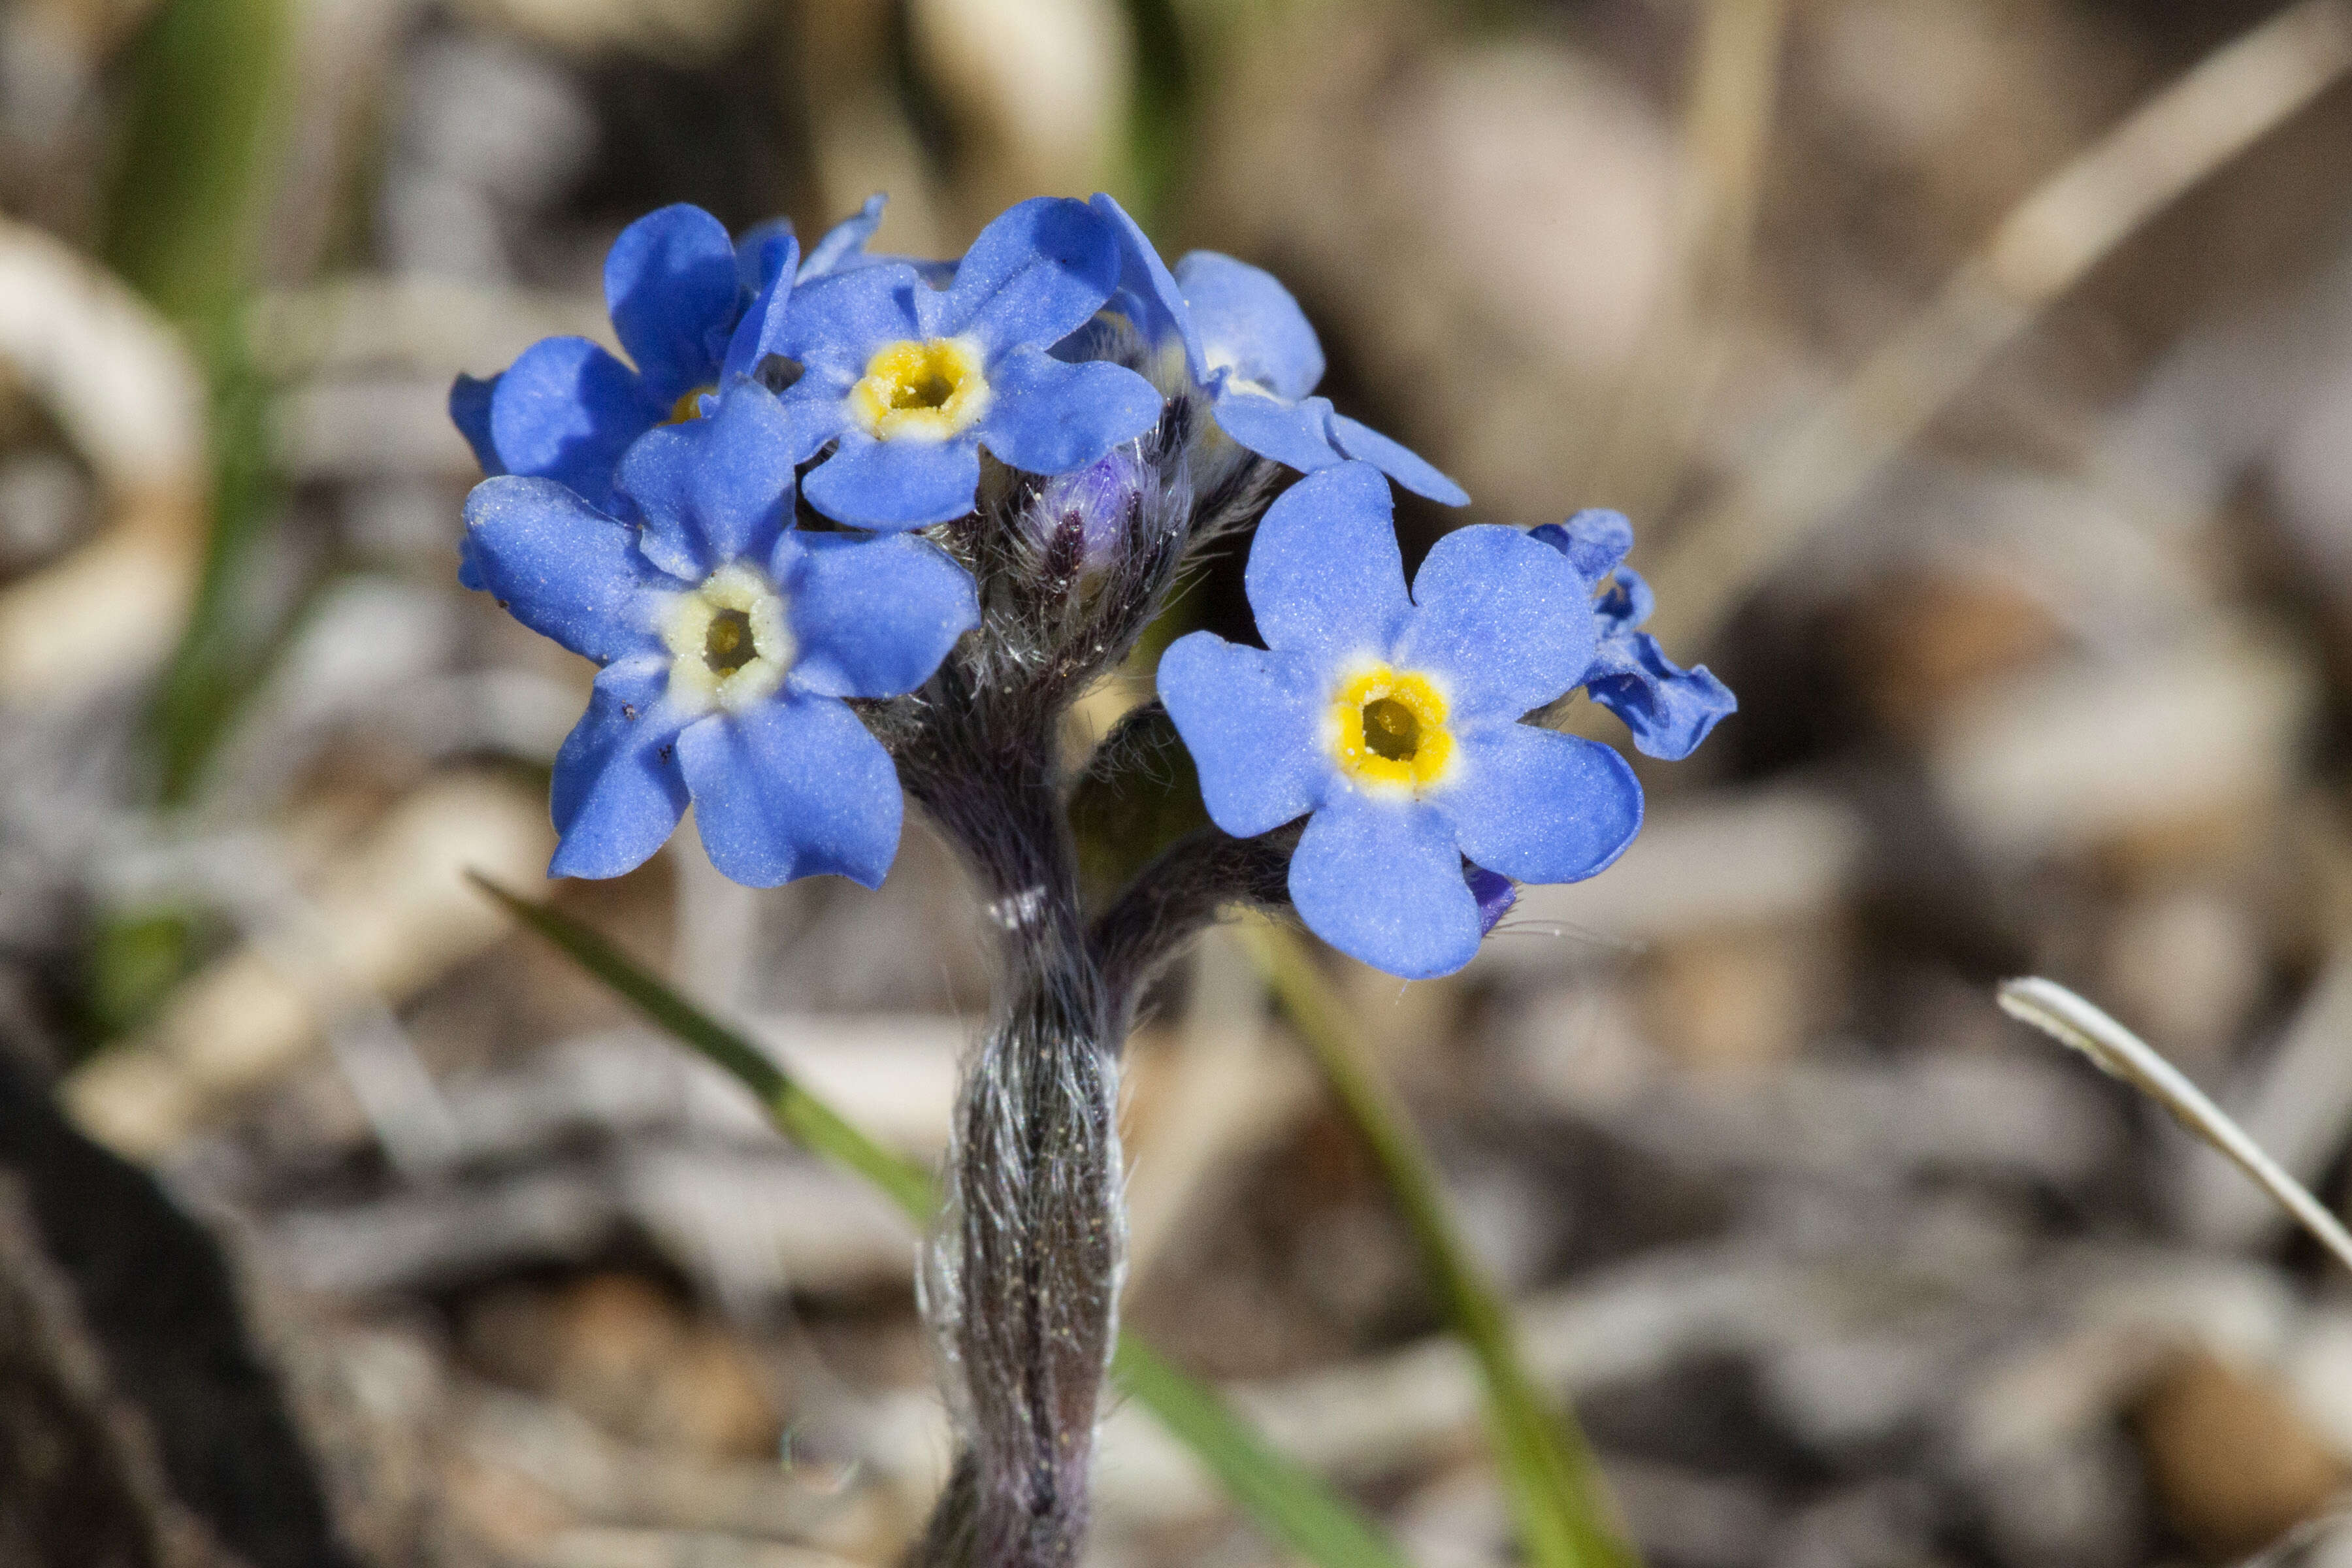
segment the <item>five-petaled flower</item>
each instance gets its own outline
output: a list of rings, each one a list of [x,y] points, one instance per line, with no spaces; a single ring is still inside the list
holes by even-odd
[[[1597,595],[1600,637],[1592,661],[1580,682],[1591,698],[1615,713],[1628,727],[1636,748],[1645,755],[1674,762],[1687,757],[1720,720],[1737,710],[1737,700],[1727,686],[1703,665],[1685,670],[1669,661],[1655,637],[1636,630],[1651,615],[1654,596],[1644,579],[1622,564],[1633,543],[1632,525],[1620,512],[1589,508],[1561,524],[1547,524],[1531,531],[1530,536],[1561,552]]]
[[[1328,398],[1310,395],[1326,370],[1319,341],[1293,297],[1271,273],[1211,250],[1188,253],[1171,273],[1137,225],[1108,195],[1097,195],[1094,207],[1116,226],[1121,242],[1123,266],[1116,302],[1147,341],[1167,353],[1180,345],[1192,380],[1209,395],[1216,425],[1240,447],[1307,474],[1352,460],[1368,462],[1410,490],[1447,505],[1465,505],[1470,498],[1454,481],[1403,445],[1337,411]]]
[[[1372,466],[1351,462],[1313,473],[1281,497],[1261,521],[1245,570],[1245,590],[1267,647],[1258,650],[1197,631],[1171,645],[1159,666],[1159,692],[1196,763],[1208,815],[1226,833],[1249,837],[1311,813],[1290,864],[1288,888],[1300,917],[1328,942],[1366,962],[1409,979],[1449,973],[1469,961],[1482,936],[1481,896],[1465,879],[1465,861],[1520,882],[1559,882],[1591,877],[1615,860],[1640,826],[1643,795],[1629,765],[1608,746],[1518,721],[1524,714],[1570,690],[1590,668],[1600,634],[1590,584],[1565,555],[1508,527],[1466,526],[1439,540],[1406,592],[1387,484]]]
[[[468,579],[494,593],[526,625],[602,665],[586,713],[563,744],[553,769],[552,814],[562,838],[550,874],[609,878],[640,865],[667,840],[690,800],[711,862],[734,880],[759,887],[828,871],[877,886],[895,856],[903,808],[892,760],[843,699],[896,697],[926,680],[979,615],[971,577],[923,539],[805,532],[791,527],[794,484],[779,405],[757,382],[730,381],[706,416],[642,437],[623,458],[614,488],[639,524],[623,521],[546,478],[493,477],[476,488],[467,504]]]
[[[655,426],[697,417],[703,399],[731,376],[751,374],[772,352],[787,310],[800,254],[787,225],[761,225],[733,243],[717,217],[681,203],[659,209],[625,227],[607,255],[603,278],[610,319],[635,368],[585,338],[561,335],[535,342],[508,369],[486,381],[460,375],[449,394],[450,413],[488,475],[517,475],[556,479],[601,509],[611,510],[614,474],[628,445]]]
[[[1144,377],[1108,362],[1063,363],[1046,351],[1091,319],[1113,292],[1121,259],[1113,228],[1080,201],[1039,197],[1015,205],[987,226],[956,267],[950,286],[937,289],[910,263],[872,260],[808,285],[794,300],[776,346],[803,368],[783,396],[793,459],[803,462],[831,440],[836,450],[805,479],[808,500],[828,518],[860,528],[897,531],[950,521],[973,508],[982,446],[1011,468],[1050,476],[1082,468],[1152,427],[1163,400]]]

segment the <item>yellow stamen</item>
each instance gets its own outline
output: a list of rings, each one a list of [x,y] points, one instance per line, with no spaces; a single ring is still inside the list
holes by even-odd
[[[717,391],[716,385],[703,385],[689,390],[679,396],[674,403],[668,417],[661,423],[667,426],[675,426],[693,421],[700,416],[700,397]]]
[[[1437,784],[1445,773],[1454,745],[1445,724],[1449,708],[1441,691],[1427,677],[1416,672],[1398,672],[1383,663],[1366,668],[1341,683],[1333,695],[1329,710],[1332,752],[1343,773],[1361,786],[1417,792]]]
[[[966,429],[983,415],[992,398],[977,345],[967,339],[904,340],[886,346],[870,357],[864,378],[852,388],[847,399],[850,413],[862,429],[879,439],[943,440]]]

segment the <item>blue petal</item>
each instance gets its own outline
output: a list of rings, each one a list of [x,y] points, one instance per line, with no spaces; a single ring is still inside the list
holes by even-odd
[[[980,473],[977,447],[970,438],[940,442],[909,438],[878,442],[856,430],[846,430],[833,456],[810,472],[803,489],[812,505],[824,516],[854,527],[893,531],[950,521],[972,510]]]
[[[1316,334],[1292,296],[1272,274],[1220,253],[1195,250],[1180,260],[1173,276],[1186,300],[1210,372],[1226,368],[1234,378],[1256,384],[1284,401],[1295,402],[1309,395],[1324,374],[1325,362]]]
[[[805,376],[778,396],[783,419],[782,437],[786,453],[796,466],[814,458],[822,447],[851,426],[852,421],[840,395],[808,385]]]
[[[979,623],[976,589],[966,571],[929,542],[911,535],[863,537],[790,531],[778,542],[771,574],[785,593],[791,631],[798,651],[789,679],[793,689],[835,698],[885,698],[909,691],[929,679],[961,636]]]
[[[1446,476],[1404,447],[1360,422],[1336,413],[1328,399],[1316,396],[1293,404],[1227,384],[1217,393],[1213,406],[1219,427],[1244,447],[1304,472],[1315,472],[1346,460],[1369,462],[1416,493],[1448,505],[1465,505],[1470,498]]]
[[[636,547],[635,530],[590,507],[577,495],[552,480],[510,476],[489,479],[476,486],[466,501],[467,554],[473,576],[524,625],[576,653],[604,663],[643,648],[656,641],[646,591],[677,586],[653,571]]]
[[[934,291],[905,263],[886,263],[835,274],[799,289],[784,321],[776,351],[803,363],[804,376],[792,390],[804,396],[842,395],[862,376],[873,353],[892,342],[926,337],[925,310]]]
[[[701,839],[714,867],[740,884],[766,888],[805,876],[835,872],[871,888],[880,884],[895,855],[904,809],[892,760],[850,710],[835,699],[788,693],[740,715],[713,715],[689,727],[678,739],[678,754],[694,802]]]
[[[1564,524],[1545,524],[1530,531],[1530,536],[1565,553],[1586,581],[1596,587],[1625,559],[1634,541],[1631,522],[1620,512],[1604,509],[1586,509],[1571,516]]]
[[[1654,608],[1654,594],[1642,575],[1628,568],[1617,567],[1607,588],[1594,603],[1597,620],[1603,639],[1632,631],[1647,620]]]
[[[730,325],[740,297],[734,247],[719,220],[698,207],[679,203],[647,215],[624,229],[606,258],[604,281],[609,313],[620,341],[660,402],[667,405],[688,390],[710,383],[715,377],[713,334]]]
[[[1598,638],[1591,600],[1582,578],[1561,554],[1506,526],[1471,525],[1444,536],[1424,559],[1412,585],[1417,607],[1394,648],[1400,665],[1433,670],[1445,679],[1454,712],[1465,720],[1486,716],[1512,719],[1572,689],[1590,667]]]
[[[550,809],[561,839],[548,873],[556,877],[605,878],[620,875],[643,863],[667,841],[688,802],[685,780],[674,754],[674,742],[688,716],[664,702],[669,659],[660,653],[645,653],[613,665],[599,674],[586,711],[561,748],[553,768]]]
[[[1409,490],[1448,506],[1466,506],[1470,498],[1454,481],[1405,447],[1354,419],[1334,412],[1328,426],[1333,447],[1349,458],[1370,462]]]
[[[1479,865],[1523,882],[1563,882],[1591,877],[1613,862],[1636,834],[1643,817],[1642,791],[1630,766],[1613,749],[1582,738],[1516,722],[1458,731],[1456,761],[1446,786],[1429,799],[1450,822],[1462,852]]]
[[[748,556],[765,557],[793,513],[793,465],[785,446],[784,416],[773,395],[753,382],[739,379],[727,385],[711,415],[654,430],[628,450],[617,483],[646,517],[641,547],[648,559],[676,576],[697,582],[720,566]]]
[[[746,297],[759,293],[778,272],[787,241],[791,244],[790,258],[781,268],[787,276],[797,270],[799,249],[792,220],[779,216],[755,225],[735,238],[734,252],[740,294]]]
[[[1269,508],[1256,532],[1245,571],[1244,586],[1262,637],[1271,649],[1301,654],[1319,675],[1356,659],[1386,659],[1413,608],[1405,590],[1401,555],[1391,521],[1392,503],[1385,479],[1368,465],[1349,464],[1323,470],[1295,484]]]
[[[1435,808],[1414,800],[1377,799],[1340,788],[1314,814],[1291,860],[1287,885],[1304,922],[1332,946],[1380,969],[1407,979],[1431,978],[1458,970],[1475,953],[1481,936],[1479,904],[1465,880],[1451,828]]]
[[[1333,411],[1328,399],[1315,397],[1297,404],[1285,403],[1258,393],[1227,388],[1217,393],[1212,406],[1218,426],[1242,447],[1305,473],[1318,472],[1345,460],[1330,442],[1329,425]]]
[[[1702,665],[1685,672],[1666,658],[1657,639],[1646,633],[1630,632],[1604,640],[1584,681],[1589,695],[1616,714],[1627,725],[1638,751],[1661,760],[1678,761],[1694,751],[1722,718],[1738,710],[1737,700],[1726,685]]]
[[[655,401],[626,365],[587,339],[558,336],[533,343],[497,381],[491,398],[489,438],[507,473],[558,479],[600,508],[611,509],[613,473],[628,445],[668,414],[668,400]]]
[[[447,404],[450,417],[470,446],[486,477],[496,477],[509,471],[498,457],[490,427],[491,407],[499,376],[481,380],[461,373],[453,381]]]
[[[812,248],[799,268],[798,280],[806,283],[863,262],[866,247],[881,223],[887,196],[878,192],[866,199],[858,214],[833,226]]]
[[[1118,444],[1139,437],[1158,423],[1163,399],[1149,381],[1125,367],[1103,362],[1066,363],[1032,346],[1012,349],[988,369],[993,402],[974,433],[996,458],[1015,468],[1044,475],[1062,474],[1095,462]]]
[[[1205,355],[1186,300],[1173,275],[1136,221],[1109,195],[1097,193],[1088,205],[1111,226],[1119,241],[1121,259],[1118,290],[1134,324],[1148,344],[1156,347],[1172,339],[1181,340],[1184,347],[1188,369],[1194,384],[1204,384],[1210,376]]]
[[[1334,767],[1321,747],[1322,697],[1318,683],[1299,658],[1231,644],[1203,630],[1179,638],[1160,656],[1156,680],[1160,696],[1194,762],[1206,810],[1216,826],[1238,838],[1260,835],[1316,807],[1329,788]]]
[[[782,352],[780,346],[793,288],[799,247],[787,227],[764,244],[759,264],[763,269],[751,291],[751,301],[734,329],[727,347],[721,369],[721,382],[755,374],[763,360]]]
[[[969,334],[979,341],[988,360],[1019,344],[1047,348],[1089,320],[1108,298],[1120,274],[1120,254],[1114,228],[1084,203],[1069,198],[1036,197],[1013,205],[982,230],[960,263],[938,319],[940,335]]]

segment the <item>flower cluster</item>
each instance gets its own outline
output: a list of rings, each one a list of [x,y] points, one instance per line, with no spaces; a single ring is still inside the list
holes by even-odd
[[[1454,505],[1468,498],[1431,464],[1312,395],[1324,365],[1316,333],[1278,280],[1228,256],[1195,251],[1171,268],[1112,199],[1024,201],[1001,216],[952,264],[869,254],[880,197],[802,255],[787,224],[763,225],[734,241],[710,215],[683,205],[656,211],[621,234],[604,269],[610,316],[628,363],[579,337],[544,340],[489,381],[459,378],[450,407],[490,477],[471,498],[462,579],[602,668],[589,709],[557,761],[555,874],[614,876],[656,850],[690,801],[715,863],[757,885],[826,870],[877,883],[895,852],[901,806],[890,754],[845,702],[915,692],[982,618],[970,548],[950,551],[981,503],[984,467],[1012,471],[1049,535],[1076,527],[1061,572],[1082,574],[1136,544],[1126,531],[1146,489],[1245,493],[1276,465],[1304,474],[1259,522],[1245,580],[1265,649],[1192,633],[1163,658],[1159,689],[1219,829],[1250,838],[1305,817],[1286,880],[1298,917],[1341,950],[1409,978],[1458,969],[1512,900],[1514,883],[1591,877],[1619,855],[1641,822],[1641,790],[1615,751],[1520,720],[1579,686],[1625,721],[1643,752],[1682,757],[1734,703],[1711,674],[1677,669],[1643,632],[1650,590],[1622,564],[1632,531],[1617,513],[1590,512],[1528,532],[1484,524],[1448,534],[1405,587],[1387,483]],[[1207,530],[1198,515],[1162,522],[1168,564]]]
[[[925,1290],[962,1447],[919,1562],[1078,1562],[1095,1404],[1113,1339],[1119,1258],[1117,1058],[1149,977],[1200,927],[1235,903],[1291,910],[1339,950],[1407,978],[1459,969],[1528,882],[1589,878],[1623,851],[1643,815],[1633,771],[1614,749],[1527,721],[1579,686],[1623,719],[1643,752],[1683,756],[1733,704],[1720,681],[1675,667],[1641,626],[1651,591],[1622,565],[1632,532],[1613,512],[1531,531],[1469,525],[1442,538],[1407,587],[1390,485],[1454,506],[1468,498],[1433,466],[1316,396],[1324,356],[1298,305],[1271,275],[1225,256],[1196,251],[1171,268],[1114,201],[1022,202],[950,263],[873,253],[880,198],[807,249],[780,223],[733,238],[707,213],[675,205],[633,224],[612,247],[604,282],[624,360],[581,338],[542,341],[490,380],[458,379],[450,409],[489,475],[469,497],[460,579],[599,668],[587,709],[553,768],[554,875],[617,876],[656,852],[690,805],[712,863],[754,886],[827,872],[875,886],[894,859],[908,796],[965,857],[1003,940],[999,1006],[965,1073]],[[1191,562],[1255,526],[1244,579],[1263,648],[1192,631],[1161,656],[1158,701],[1128,716],[1073,782],[1060,767],[1070,704],[1134,652]],[[1120,849],[1142,867],[1100,903],[1082,900],[1076,830],[1129,791],[1168,788],[1176,745],[1189,751],[1211,826]]]

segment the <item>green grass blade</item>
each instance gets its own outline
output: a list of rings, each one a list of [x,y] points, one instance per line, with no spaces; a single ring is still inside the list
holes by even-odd
[[[1214,1474],[1229,1494],[1276,1541],[1325,1568],[1410,1568],[1405,1559],[1362,1513],[1328,1489],[1319,1478],[1269,1447],[1263,1437],[1213,1389],[1181,1373],[1132,1333],[1122,1333],[1113,1358],[1112,1373],[1118,1388],[1145,1406]]]
[[[131,49],[131,94],[109,196],[104,252],[109,264],[182,327],[206,371],[211,396],[209,531],[194,605],[155,702],[152,725],[164,800],[186,800],[206,755],[266,664],[269,628],[244,626],[237,590],[266,536],[280,495],[265,451],[267,388],[246,352],[238,315],[253,279],[264,216],[286,125],[286,89],[295,26],[292,0],[166,0]]]
[[[1279,1454],[1213,1389],[1182,1373],[1132,1334],[1122,1333],[1112,1361],[1115,1385],[1153,1414],[1213,1474],[1268,1537],[1323,1568],[1410,1568],[1405,1560],[1366,1516],[1313,1473]],[[486,894],[645,1015],[650,1022],[731,1073],[761,1100],[787,1136],[869,1181],[920,1225],[929,1223],[935,1205],[930,1176],[919,1166],[890,1152],[798,1084],[757,1047],[654,977],[593,929],[543,906],[531,904],[477,873],[471,879]]]
[[[695,1049],[738,1079],[760,1101],[788,1137],[866,1179],[920,1226],[929,1223],[935,1207],[930,1176],[919,1166],[887,1151],[794,1081],[748,1040],[709,1016],[638,965],[596,931],[548,908],[528,902],[477,873],[470,879],[488,895],[641,1012],[659,1028]]]
[[[1488,1425],[1528,1560],[1543,1568],[1631,1568],[1639,1559],[1622,1539],[1589,1446],[1570,1413],[1549,1401],[1525,1367],[1507,1306],[1483,1277],[1448,1213],[1433,1163],[1392,1092],[1357,1049],[1343,1004],[1292,932],[1268,923],[1240,927],[1239,935],[1381,1169],[1417,1247],[1423,1274],[1457,1334],[1472,1352],[1484,1384]]]
[[[131,99],[109,195],[104,256],[113,268],[176,321],[215,324],[226,320],[249,284],[277,132],[284,119],[284,73],[293,49],[292,0],[166,0],[131,49]]]

